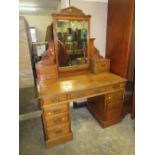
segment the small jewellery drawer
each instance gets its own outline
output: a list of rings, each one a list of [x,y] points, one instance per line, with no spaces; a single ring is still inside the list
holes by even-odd
[[[58,74],[58,71],[56,70],[58,70],[56,65],[49,65],[45,66],[40,66],[42,67],[37,66],[36,69],[38,75],[43,74],[50,74],[54,75]]]
[[[121,108],[117,108],[119,109],[108,110],[106,114],[106,119],[109,120],[116,120],[121,118],[122,116],[122,109]]]
[[[91,68],[94,73],[109,72],[110,65],[110,61],[111,60],[102,58],[100,59],[95,61],[91,61],[90,64]]]
[[[118,100],[123,100],[124,95],[124,91],[122,89],[121,91],[113,92],[115,93],[110,93],[106,95],[105,96],[105,101],[108,102],[114,102]]]
[[[67,111],[66,113],[65,113],[54,115],[50,117],[45,117],[44,115],[45,119],[46,127],[49,128],[47,127],[52,127],[52,126],[64,123],[67,123],[69,120],[69,115]]]
[[[105,89],[108,91],[124,88],[123,89],[125,88],[125,83],[117,83],[119,84],[114,84],[110,86],[109,86]]]
[[[111,109],[122,108],[123,104],[123,101],[114,101],[116,102],[111,102],[107,103],[107,109],[110,110]]]
[[[47,138],[50,139],[50,138],[54,138],[61,135],[69,132],[69,123],[64,123],[66,124],[59,125],[53,128],[50,128],[46,129]]]
[[[48,108],[43,108],[44,116],[46,117],[51,116],[55,114],[66,112],[68,112],[68,104],[66,103],[64,104],[57,104],[53,106],[53,105],[46,107]]]
[[[101,62],[97,62],[95,66],[96,73],[101,72],[109,72],[109,62],[107,61],[99,61]]]
[[[46,105],[55,103],[67,100],[68,99],[67,94],[61,94],[63,95],[59,95],[53,96],[49,98],[40,99],[41,105]]]

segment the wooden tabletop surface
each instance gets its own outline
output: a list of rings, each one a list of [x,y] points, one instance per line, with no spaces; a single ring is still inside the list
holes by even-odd
[[[37,87],[38,91],[38,97],[47,96],[57,94],[62,94],[68,92],[83,90],[87,89],[96,88],[96,87],[109,85],[117,83],[124,82],[126,81],[126,79],[116,75],[117,74],[107,73],[103,73],[97,74],[90,73],[86,74],[80,75],[66,77],[62,77],[58,79],[58,81],[53,82],[49,80],[50,81],[42,82],[38,83]]]

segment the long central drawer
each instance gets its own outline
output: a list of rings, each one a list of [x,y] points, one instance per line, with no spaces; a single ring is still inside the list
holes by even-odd
[[[125,83],[119,83],[121,84],[116,84],[108,86],[95,88],[86,90],[79,91],[70,93],[70,94],[69,98],[72,99],[87,97],[88,96],[102,94],[103,92],[103,94],[108,92],[111,91],[116,91],[122,89],[124,89]]]
[[[70,100],[84,98],[89,97],[97,95],[100,95],[106,93],[104,94],[111,92],[113,92],[119,90],[124,90],[125,84],[126,83],[117,83],[119,84],[115,84],[107,86],[103,86],[95,88],[82,90],[78,90],[73,92],[68,92],[64,94],[54,95],[50,97],[46,98],[41,98],[40,100],[41,106],[57,103],[68,101]],[[111,98],[113,98],[112,96]]]

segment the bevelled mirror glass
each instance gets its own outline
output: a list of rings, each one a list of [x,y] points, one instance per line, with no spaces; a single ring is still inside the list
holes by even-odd
[[[69,67],[83,65],[88,63],[88,21],[86,20],[72,20],[62,19],[60,20],[56,20],[56,39],[58,43],[58,53],[59,63],[59,67]]]

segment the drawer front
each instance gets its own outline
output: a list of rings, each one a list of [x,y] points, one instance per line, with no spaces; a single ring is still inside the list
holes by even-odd
[[[58,136],[62,135],[69,132],[69,123],[67,123],[65,124],[59,125],[55,127],[50,129],[46,129],[47,131],[46,130],[47,136],[48,139],[57,137]]]
[[[115,102],[111,102],[107,103],[107,108],[108,110],[120,108],[120,110],[123,106],[123,101],[117,101]]]
[[[117,83],[119,84],[114,84],[110,86],[107,86],[106,90],[108,91],[120,89],[125,89],[125,85],[127,84],[123,83]]]
[[[105,72],[109,72],[110,62],[106,60],[101,61],[95,62],[94,68],[94,72],[97,73]]]
[[[52,116],[48,117],[50,116],[46,117],[44,116],[47,129],[49,127],[53,127],[55,125],[59,125],[60,124],[69,122],[69,114],[66,112],[67,113],[59,114]]]
[[[99,87],[101,88],[96,88],[88,90],[76,92],[71,93],[70,96],[71,99],[80,98],[81,98],[93,95],[103,93],[107,90],[106,89],[105,87]]]
[[[61,94],[63,95],[59,95],[48,98],[40,99],[40,102],[42,106],[45,105],[47,105],[60,102],[65,101],[68,99],[68,95],[66,94]]]
[[[108,102],[116,102],[118,100],[123,100],[124,96],[124,92],[122,89],[121,91],[113,92],[115,93],[110,93],[106,95],[105,96],[105,101]]]
[[[122,109],[120,108],[112,110],[107,110],[106,116],[107,120],[107,121],[114,120],[121,119],[122,115]]]
[[[70,94],[70,98],[72,99],[77,98],[81,98],[85,96],[87,96],[87,95],[86,91],[80,91],[78,92],[74,92]]]
[[[43,112],[45,117],[51,116],[55,114],[63,113],[64,112],[68,112],[68,104],[66,103],[64,104],[57,104],[53,106],[49,106],[48,108],[43,108]]]
[[[96,73],[103,72],[109,72],[109,62],[107,61],[99,61],[101,62],[97,62],[95,66]]]
[[[51,79],[56,80],[57,80],[58,76],[59,75],[55,74],[54,75],[50,73],[51,74],[38,74],[38,80],[40,81],[53,80]]]
[[[40,67],[36,68],[37,74],[40,74],[38,75],[43,74],[50,74],[54,75],[57,74],[57,67],[55,66],[43,66],[45,67]]]

